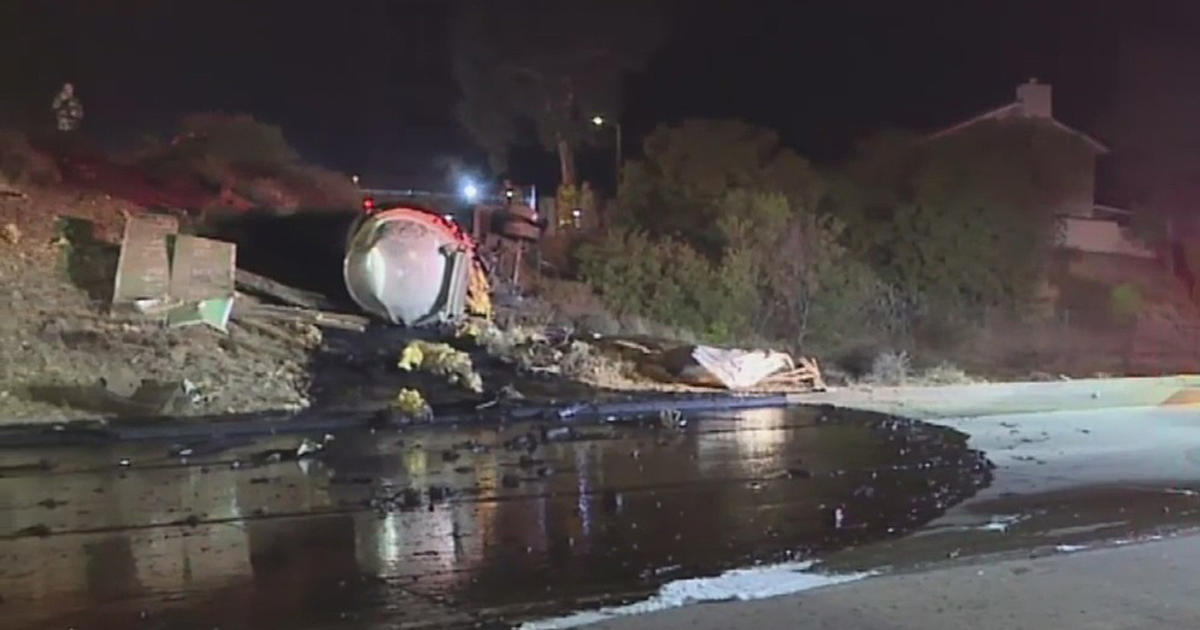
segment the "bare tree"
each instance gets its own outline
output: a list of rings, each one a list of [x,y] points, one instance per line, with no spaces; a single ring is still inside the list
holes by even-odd
[[[454,73],[463,95],[457,110],[459,120],[488,154],[494,172],[506,170],[508,149],[521,140],[522,125],[531,125],[542,147],[559,155],[562,185],[576,184],[575,149],[580,142],[596,136],[589,120],[596,115],[614,116],[619,106],[623,75],[641,66],[653,49],[658,26],[653,4],[642,2],[578,0],[570,2],[467,2],[461,5],[453,21]]]

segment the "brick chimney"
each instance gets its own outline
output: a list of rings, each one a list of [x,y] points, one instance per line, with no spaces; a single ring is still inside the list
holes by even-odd
[[[1023,105],[1025,117],[1052,118],[1052,106],[1051,85],[1039,83],[1036,78],[1031,78],[1028,82],[1018,85],[1016,89],[1017,101]]]

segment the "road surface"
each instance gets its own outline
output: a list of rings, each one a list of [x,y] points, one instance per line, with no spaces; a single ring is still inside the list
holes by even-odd
[[[602,622],[590,627],[608,630],[650,630],[684,628],[703,630],[733,628],[839,630],[918,630],[945,629],[1002,630],[1055,628],[1068,629],[1176,630],[1200,627],[1200,587],[1196,578],[1200,561],[1200,537],[1188,536],[1170,540],[1076,552],[1061,552],[1043,557],[968,564],[915,573],[895,574],[808,591],[801,594],[742,603],[706,604]]]
[[[1116,620],[1118,576],[1101,577],[1126,554],[1140,562],[1131,599],[1160,587],[1165,603],[1184,601],[1187,563],[1165,561],[1140,542],[1190,531],[1200,520],[1200,424],[1196,409],[1159,407],[935,418],[936,424],[821,408],[767,409],[705,417],[571,425],[525,423],[486,427],[439,427],[275,438],[256,442],[142,443],[0,452],[0,613],[13,628],[250,628],[559,627],[589,620],[635,628],[680,622],[712,628],[750,614],[764,626],[797,627],[786,611],[815,602],[809,620],[847,627],[962,627],[965,618],[1048,613],[1061,600],[1062,627],[1127,627],[1086,625],[1092,613]],[[706,598],[748,598],[783,594],[782,598],[626,616]],[[1186,618],[1165,608],[1158,613],[1165,625]],[[1018,615],[1010,627],[1046,627]],[[1092,549],[1120,545],[1107,562]],[[850,583],[788,595],[840,579]],[[1047,598],[1051,582],[1060,582],[1061,598]]]
[[[415,428],[401,432],[350,431],[333,436],[287,436],[244,444],[141,442],[57,449],[0,451],[0,607],[0,614],[15,627],[303,628],[507,625],[645,597],[673,579],[716,573],[748,564],[797,560],[913,530],[988,483],[990,468],[957,431],[869,414],[830,414],[819,409],[765,409],[679,423],[670,418],[621,423]]]

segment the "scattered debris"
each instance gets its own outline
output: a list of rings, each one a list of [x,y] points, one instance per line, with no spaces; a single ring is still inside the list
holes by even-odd
[[[507,402],[524,400],[525,396],[512,385],[506,385],[497,390],[494,398],[479,404],[475,407],[477,411],[490,408]]]
[[[308,438],[304,438],[296,450],[296,457],[305,457],[317,452],[322,451],[325,445],[315,442]]]
[[[786,353],[771,351],[751,351],[736,349],[724,349],[707,346],[695,346],[690,353],[695,362],[713,378],[699,378],[701,384],[713,384],[722,386],[728,389],[743,389],[752,387],[771,375],[796,369],[792,358]]]
[[[537,449],[538,445],[538,439],[531,433],[524,433],[507,440],[503,444],[505,449],[511,451],[524,451],[531,453]]]
[[[399,391],[390,408],[400,414],[409,421],[426,422],[432,420],[433,414],[432,410],[420,392],[414,389],[404,388]]]
[[[114,280],[112,301],[114,308],[166,321],[171,327],[204,324],[225,333],[234,300],[234,278],[236,246],[231,243],[182,234],[178,234],[179,222],[174,215],[146,213],[127,216]]]
[[[104,375],[94,387],[85,387],[70,391],[64,390],[59,393],[65,403],[77,408],[113,413],[124,416],[136,416],[155,417],[181,412],[189,401],[185,394],[182,383],[156,380],[144,380],[128,371],[113,370]]]
[[[655,379],[704,387],[716,387],[734,390],[742,390],[769,384],[822,391],[825,387],[818,365],[815,360],[802,357],[798,362],[786,353],[767,350],[726,349],[700,345],[671,348],[655,352],[647,351],[639,363],[640,370]]]
[[[170,299],[181,304],[167,312],[167,325],[180,326],[204,324],[225,333],[235,299],[234,282],[236,247],[232,243],[186,235],[175,235],[173,241],[169,288]]]
[[[19,244],[21,240],[22,234],[16,223],[6,223],[1,231],[0,229],[0,236],[7,243],[14,246]]]
[[[240,295],[233,311],[233,318],[240,320],[250,320],[263,319],[298,323],[363,333],[369,322],[368,317],[290,306],[283,306],[255,303]]]
[[[590,405],[586,403],[575,403],[575,404],[564,406],[557,411],[557,417],[561,420],[573,417],[586,410]]]
[[[483,389],[482,378],[474,369],[469,355],[444,343],[437,343],[420,340],[414,340],[403,349],[397,365],[401,370],[410,371],[420,369],[433,374],[446,377],[452,384],[456,384],[476,393],[482,393]]]
[[[26,527],[16,531],[14,534],[15,537],[45,537],[49,536],[53,533],[50,528],[44,524],[39,524],[41,523]]]
[[[662,385],[740,390],[762,387],[792,390],[824,390],[825,386],[818,363],[808,358],[793,359],[789,354],[775,351],[728,349],[696,345],[665,345],[628,339],[595,337],[588,341],[572,338],[568,329],[555,340],[547,331],[521,326],[499,327],[490,322],[469,321],[460,325],[457,335],[473,339],[492,356],[511,364],[523,371],[561,375],[575,380],[612,388],[648,389],[647,377]]]
[[[664,409],[659,412],[659,425],[665,428],[676,429],[687,427],[687,421],[683,417],[681,412],[676,409]]]
[[[542,436],[543,441],[547,442],[568,440],[572,437],[573,431],[571,427],[555,427],[551,428],[543,429]]]
[[[453,489],[447,486],[434,484],[436,485],[430,485],[427,491],[428,496],[431,503],[444,501],[452,497],[454,493]]]
[[[132,304],[139,300],[166,301],[169,291],[170,262],[168,256],[168,236],[178,233],[179,224],[176,216],[146,213],[126,216],[114,284],[112,298],[114,306]]]
[[[330,302],[323,295],[294,288],[266,277],[238,268],[235,273],[235,281],[237,288],[246,290],[276,299],[285,304],[319,311],[331,308]]]

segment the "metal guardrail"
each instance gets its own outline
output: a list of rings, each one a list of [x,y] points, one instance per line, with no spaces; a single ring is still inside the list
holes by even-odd
[[[432,202],[452,203],[458,205],[501,204],[505,202],[501,195],[482,195],[472,200],[465,199],[461,194],[411,189],[359,188],[364,195],[373,197],[377,202],[392,199],[426,199]]]
[[[461,197],[455,194],[414,189],[394,189],[372,188],[363,188],[360,189],[363,194],[379,198],[408,197],[443,199],[458,199]]]

